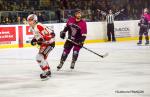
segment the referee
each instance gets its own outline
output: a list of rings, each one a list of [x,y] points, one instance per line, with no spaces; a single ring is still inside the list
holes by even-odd
[[[114,30],[114,20],[115,16],[119,15],[121,11],[125,11],[124,10],[123,8],[122,10],[113,14],[111,9],[110,11],[109,9],[109,13],[107,15],[106,12],[99,10],[98,11],[104,16],[106,16],[107,26],[107,33],[108,41],[111,41],[115,42],[116,40]]]

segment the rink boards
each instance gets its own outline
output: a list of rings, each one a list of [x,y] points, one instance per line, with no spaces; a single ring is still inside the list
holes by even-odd
[[[28,31],[29,27],[28,25],[1,25],[0,28],[0,48],[16,48],[31,47],[30,42],[33,37],[32,33]],[[138,25],[138,20],[130,21],[115,21],[115,32],[117,39],[117,41],[121,41],[136,40],[138,39],[139,28]],[[87,22],[87,33],[88,31],[86,42],[87,43],[105,42],[107,39],[107,29],[106,22]],[[65,25],[65,23],[58,23],[56,24],[44,24],[46,25],[52,29],[53,29],[56,35],[56,43],[57,45],[61,45],[65,42],[59,36],[59,32],[62,31]]]

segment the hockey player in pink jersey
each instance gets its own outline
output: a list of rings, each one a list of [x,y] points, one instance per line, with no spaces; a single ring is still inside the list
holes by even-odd
[[[87,31],[87,27],[86,23],[81,17],[81,11],[80,9],[76,9],[75,11],[75,15],[74,17],[70,17],[67,22],[66,26],[63,31],[60,32],[60,36],[63,40],[65,37],[67,31],[68,33],[68,39],[69,39],[81,45],[79,46],[80,45],[76,45],[71,42],[67,40],[66,41],[64,45],[64,50],[61,57],[60,62],[60,63],[57,67],[58,70],[61,69],[65,61],[71,50],[72,48],[73,50],[72,60],[70,68],[73,69],[74,69],[75,63],[77,60],[79,53],[80,49],[81,49],[86,38]]]
[[[38,45],[40,46],[39,51],[36,57],[36,60],[40,67],[43,72],[44,73],[40,74],[41,79],[46,79],[50,77],[51,73],[51,71],[48,63],[46,59],[47,59],[49,52],[55,47],[55,43],[54,39],[55,35],[53,30],[42,24],[38,22],[37,16],[34,14],[30,14],[27,18],[28,23],[30,26],[30,31],[32,32],[34,36],[32,40],[31,41],[31,45],[33,45],[33,46],[37,44]]]
[[[149,43],[149,39],[148,32],[150,25],[150,14],[148,13],[148,9],[146,8],[145,7],[144,12],[141,16],[140,22],[137,24],[140,26],[139,37],[139,42],[137,43],[138,45],[142,44],[143,33],[145,36],[145,41],[146,39],[145,45],[148,45]]]

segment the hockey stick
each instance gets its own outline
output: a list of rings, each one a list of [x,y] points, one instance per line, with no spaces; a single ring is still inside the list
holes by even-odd
[[[91,50],[84,46],[81,47],[85,49],[86,49],[86,50],[91,52],[96,55],[102,58],[106,57],[107,55],[108,57],[108,53],[106,53],[103,55],[101,55],[97,53],[92,50]],[[81,46],[79,44],[75,42],[70,39],[66,39],[76,45]]]

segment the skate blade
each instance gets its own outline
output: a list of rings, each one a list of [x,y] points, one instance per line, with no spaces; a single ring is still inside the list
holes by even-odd
[[[137,46],[150,46],[149,44],[137,44]]]
[[[137,44],[137,46],[144,46],[141,44]]]
[[[49,80],[50,77],[48,75],[48,77],[41,79],[41,81],[45,81]]]
[[[57,71],[60,71],[62,69],[57,69]]]

